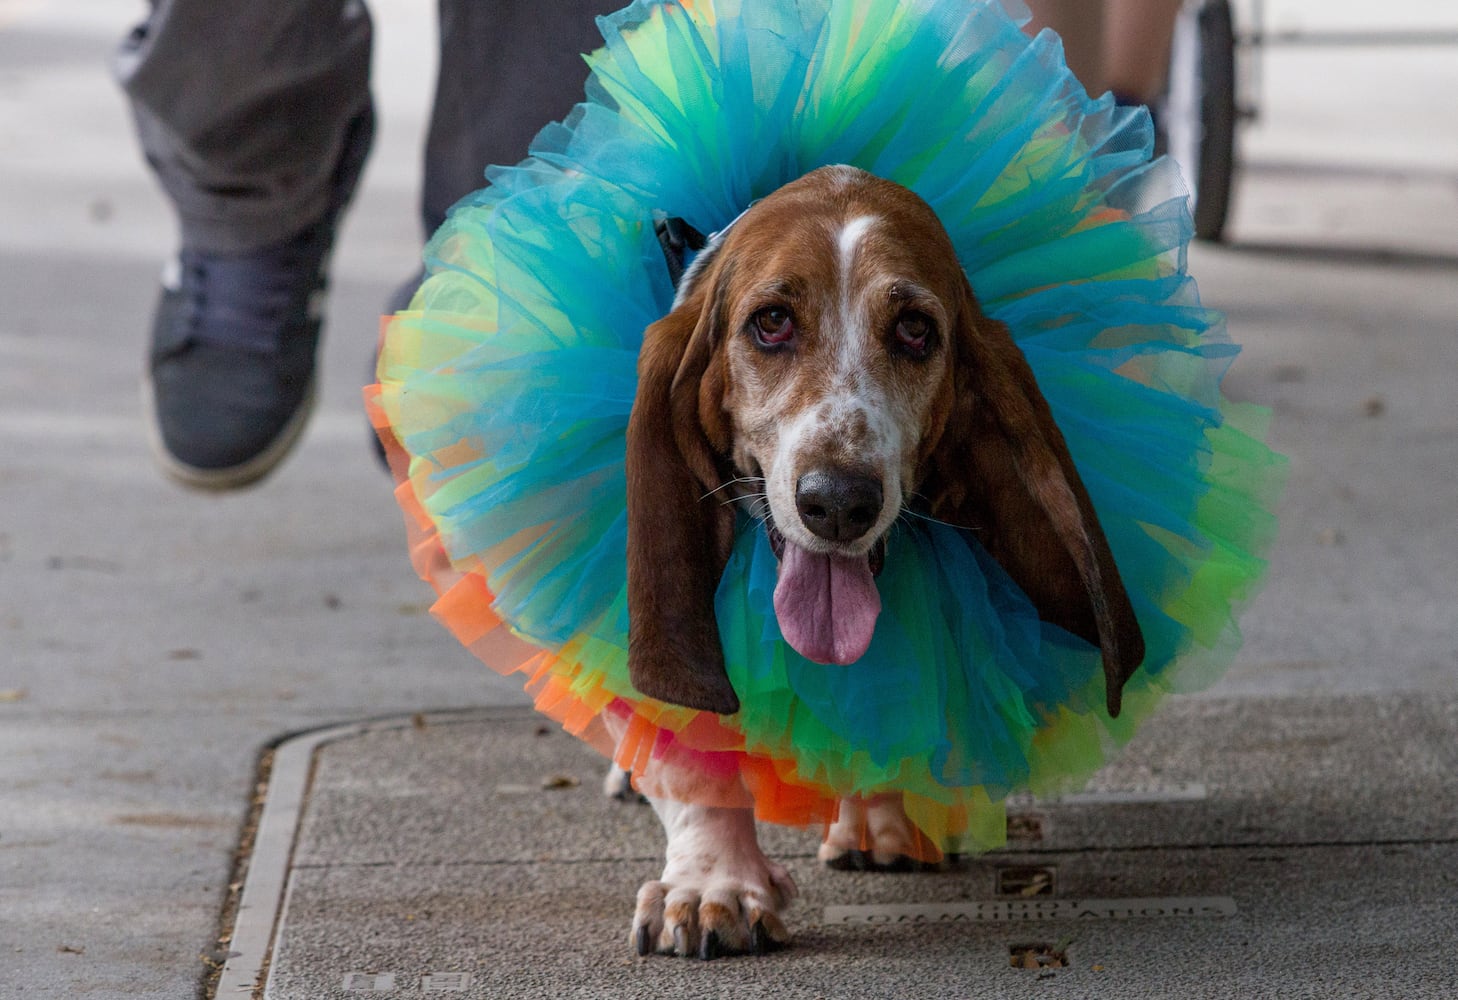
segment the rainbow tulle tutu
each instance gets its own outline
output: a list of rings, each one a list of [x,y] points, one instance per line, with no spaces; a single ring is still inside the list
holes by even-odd
[[[526,162],[488,172],[489,185],[460,203],[426,250],[428,278],[408,310],[386,320],[378,381],[366,396],[396,471],[418,570],[440,592],[434,613],[496,671],[521,673],[537,707],[632,770],[651,793],[659,767],[679,762],[744,779],[726,802],[780,823],[825,822],[842,796],[898,793],[923,836],[923,854],[993,848],[1004,840],[1003,798],[1017,789],[1048,793],[1086,780],[1168,692],[1198,688],[1217,678],[1240,644],[1233,614],[1261,578],[1283,463],[1262,444],[1263,413],[1223,399],[1219,384],[1236,351],[1184,268],[1191,223],[1173,163],[1149,160],[1149,118],[1088,96],[1065,67],[1056,36],[1029,39],[997,0],[688,0],[636,4],[601,22],[605,46],[591,56],[587,98],[565,122],[544,129]],[[671,308],[674,291],[653,221],[677,216],[704,234],[721,229],[752,201],[821,165],[848,163],[912,188],[939,213],[986,313],[1007,323],[1035,372],[1098,513],[1146,637],[1148,658],[1126,687],[1122,715],[1107,716],[1097,649],[1039,620],[1027,598],[965,531],[911,518],[896,530],[879,585],[885,605],[868,654],[847,667],[808,663],[780,639],[772,606],[776,564],[761,526],[745,517],[718,591],[717,614],[729,673],[744,708],[725,718],[646,699],[628,683],[624,447],[642,331]]]

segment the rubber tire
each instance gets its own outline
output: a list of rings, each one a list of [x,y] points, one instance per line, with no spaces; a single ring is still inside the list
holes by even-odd
[[[1201,115],[1204,132],[1200,150],[1199,182],[1194,205],[1195,234],[1200,240],[1219,241],[1222,237],[1229,211],[1236,161],[1236,132],[1237,118],[1235,66],[1235,38],[1232,10],[1228,0],[1210,0],[1199,12],[1202,78]]]
[[[1235,89],[1235,35],[1232,9],[1228,0],[1208,0],[1181,13],[1171,56],[1171,74],[1160,116],[1169,149],[1181,166],[1192,193],[1195,235],[1202,240],[1218,241],[1222,238],[1229,211],[1236,165],[1236,131],[1238,119]]]

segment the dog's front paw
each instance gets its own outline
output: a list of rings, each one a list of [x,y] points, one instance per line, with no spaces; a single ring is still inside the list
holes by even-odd
[[[747,953],[763,955],[788,943],[790,935],[779,913],[785,904],[778,898],[783,894],[771,878],[756,886],[733,879],[704,881],[703,885],[684,885],[667,879],[647,882],[639,889],[632,941],[639,956],[656,952],[711,960],[724,955]],[[779,877],[788,879],[781,870]]]
[[[764,954],[786,944],[790,936],[781,915],[798,891],[788,872],[763,854],[756,841],[752,815],[748,810],[720,809],[655,802],[669,835],[666,867],[660,880],[646,882],[639,890],[631,940],[639,955],[660,953],[709,959],[739,953]]]

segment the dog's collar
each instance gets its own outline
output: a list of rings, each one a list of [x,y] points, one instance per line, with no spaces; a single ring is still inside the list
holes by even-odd
[[[683,219],[659,214],[654,217],[655,232],[664,256],[674,288],[678,288],[693,259],[700,251],[721,241],[738,222],[761,200],[755,199],[729,223],[706,237]]]
[[[660,215],[654,218],[655,232],[667,265],[673,286],[677,289],[694,254],[703,249],[708,243],[704,235],[680,218]],[[717,232],[710,239],[717,237]]]

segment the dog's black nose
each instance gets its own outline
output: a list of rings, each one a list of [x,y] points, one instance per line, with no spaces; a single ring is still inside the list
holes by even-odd
[[[836,542],[849,542],[863,536],[878,519],[884,501],[880,480],[860,473],[837,471],[813,471],[801,476],[796,485],[796,506],[803,524],[815,535]]]

